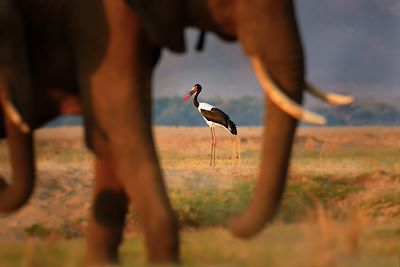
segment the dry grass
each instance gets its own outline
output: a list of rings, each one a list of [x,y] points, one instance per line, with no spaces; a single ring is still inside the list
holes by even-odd
[[[243,208],[250,197],[257,176],[261,143],[261,128],[239,128],[242,157],[240,161],[231,159],[232,146],[230,137],[223,131],[217,131],[217,167],[209,168],[210,133],[208,128],[156,127],[154,133],[168,189],[179,218],[186,230],[183,235],[183,258],[189,266],[242,266],[396,266],[400,233],[398,226],[400,220],[400,128],[389,127],[331,128],[301,128],[297,135],[287,188],[281,210],[274,224],[262,235],[249,243],[235,240],[222,229],[227,223],[230,216]],[[54,266],[58,256],[66,259],[63,266],[77,266],[82,255],[83,241],[59,241],[83,236],[90,204],[93,169],[92,156],[83,145],[81,128],[40,129],[36,134],[38,181],[34,195],[28,206],[9,217],[0,218],[0,266]],[[127,233],[132,239],[125,244],[122,254],[125,263],[133,261],[140,265],[144,262],[137,218],[133,210],[128,217]],[[10,172],[7,159],[7,150],[4,142],[0,142],[0,173],[9,177]],[[18,244],[19,240],[27,241],[26,245]]]

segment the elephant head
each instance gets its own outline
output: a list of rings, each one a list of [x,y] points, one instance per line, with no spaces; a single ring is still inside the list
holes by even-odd
[[[240,237],[249,238],[261,230],[267,222],[272,219],[278,208],[285,186],[293,139],[298,120],[302,120],[316,124],[325,124],[325,118],[301,108],[303,90],[309,91],[315,95],[333,104],[347,104],[352,101],[352,97],[333,94],[326,94],[307,84],[305,80],[305,69],[304,56],[296,18],[293,0],[271,1],[262,0],[248,1],[237,0],[236,27],[238,39],[244,50],[250,57],[253,68],[261,86],[267,95],[266,104],[268,108],[264,117],[266,126],[263,133],[263,143],[262,158],[259,177],[253,198],[244,213],[231,221],[230,227],[233,234]]]
[[[137,13],[150,36],[161,46],[176,52],[185,52],[185,47],[183,33],[184,23],[183,0],[160,0],[156,1],[152,0],[148,1],[128,0],[127,1]]]
[[[304,63],[302,47],[295,16],[292,0],[274,1],[244,1],[238,0],[237,4],[236,23],[238,39],[245,51],[250,57],[257,76],[262,86],[268,88],[280,88],[275,92],[285,92],[281,95],[287,95],[297,103],[301,103],[304,84]],[[281,109],[278,103],[273,102],[270,94],[266,101],[268,109],[265,115],[265,122],[266,126],[263,133],[263,145],[261,167],[258,182],[254,195],[248,208],[241,216],[232,220],[230,227],[232,232],[239,237],[250,237],[259,231],[274,215],[278,207],[285,185],[292,144],[297,123],[295,119]]]
[[[187,0],[175,5],[183,6],[184,18],[178,17],[181,23],[216,33],[224,39],[237,39],[245,52],[250,58],[256,75],[267,96],[265,103],[268,108],[265,115],[265,128],[263,134],[263,150],[259,177],[253,198],[245,212],[240,216],[232,220],[230,226],[232,232],[239,237],[247,238],[257,233],[273,216],[277,210],[284,190],[294,135],[298,120],[316,124],[325,124],[325,118],[312,112],[304,110],[301,105],[304,90],[332,104],[347,104],[352,102],[352,97],[330,93],[323,93],[305,82],[305,68],[303,51],[295,11],[293,0],[283,0],[279,1],[269,0]],[[173,22],[174,27],[167,31],[160,30],[163,25],[155,23],[152,32],[158,40],[164,40],[170,33],[174,34],[182,31],[182,27],[174,16],[168,20]],[[137,2],[146,2],[149,9],[159,9],[155,1],[130,0],[140,6]],[[146,13],[154,13],[153,10]]]

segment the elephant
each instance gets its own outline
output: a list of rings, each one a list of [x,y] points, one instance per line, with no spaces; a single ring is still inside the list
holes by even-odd
[[[179,227],[168,197],[155,147],[151,129],[151,77],[163,48],[180,53],[185,52],[184,28],[195,27],[203,32],[213,32],[226,41],[238,41],[251,60],[256,74],[267,96],[265,102],[268,109],[265,116],[266,127],[263,133],[263,149],[260,174],[253,197],[244,213],[232,219],[229,226],[233,234],[242,238],[250,238],[260,231],[276,212],[285,186],[293,139],[298,120],[322,124],[325,118],[301,108],[303,92],[307,91],[331,103],[344,104],[352,100],[350,96],[321,92],[305,82],[304,55],[292,0],[168,0],[64,0],[60,1],[40,0],[1,0],[0,5],[0,91],[1,101],[0,136],[7,138],[13,175],[10,183],[0,178],[0,212],[8,214],[23,206],[32,194],[35,177],[33,131],[46,122],[62,114],[83,113],[86,146],[95,154],[95,179],[92,205],[86,238],[85,263],[90,264],[104,264],[117,262],[128,205],[132,203],[136,209],[143,225],[148,260],[153,263],[179,262]]]

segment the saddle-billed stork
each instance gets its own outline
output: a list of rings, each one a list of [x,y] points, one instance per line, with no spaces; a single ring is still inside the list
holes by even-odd
[[[193,100],[193,104],[198,110],[205,121],[211,130],[211,146],[210,165],[215,165],[215,156],[216,142],[215,127],[221,127],[228,131],[232,136],[232,144],[236,139],[236,144],[239,145],[237,137],[237,129],[235,123],[231,120],[229,116],[221,110],[209,104],[204,102],[200,103],[198,101],[198,96],[202,90],[202,86],[199,84],[195,84],[189,92],[182,100],[182,102],[186,102],[195,92],[196,94]],[[240,158],[240,151],[235,144],[235,153],[234,157],[238,159]]]

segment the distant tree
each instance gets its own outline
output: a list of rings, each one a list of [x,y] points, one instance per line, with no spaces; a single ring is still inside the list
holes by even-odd
[[[382,102],[369,97],[370,98],[361,98],[351,105],[338,107],[315,107],[314,110],[327,117],[328,125],[400,125],[400,110],[391,104]]]
[[[323,115],[327,118],[327,124],[331,126],[348,125],[400,125],[400,110],[396,101],[388,102],[378,101],[371,97],[358,99],[351,105],[338,107],[322,106],[321,105],[312,107],[313,110]],[[205,126],[205,123],[192,103],[181,103],[181,97],[176,96],[172,97],[165,97],[154,99],[153,104],[153,125],[180,126]],[[257,126],[262,125],[263,121],[264,100],[253,96],[245,96],[235,99],[225,100],[221,98],[216,98],[212,100],[205,99],[204,102],[212,104],[220,108],[227,113],[238,126]],[[46,124],[44,127],[56,127],[66,125],[82,125],[82,116],[63,116]]]
[[[156,125],[161,125],[176,126],[180,125],[189,126],[200,125],[204,122],[199,115],[197,110],[195,110],[194,106],[189,103],[182,104],[180,97],[174,96],[176,97],[167,97],[155,99],[153,103],[153,123]]]

